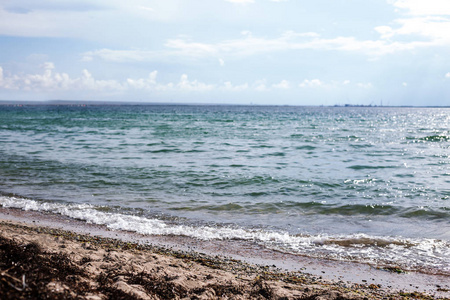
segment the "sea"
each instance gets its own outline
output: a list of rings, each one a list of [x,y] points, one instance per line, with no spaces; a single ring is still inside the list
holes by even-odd
[[[114,231],[125,231],[147,236],[177,236],[206,241],[244,241],[269,251],[329,260],[350,261],[373,265],[389,265],[422,272],[450,275],[450,108],[366,107],[321,107],[210,105],[112,105],[85,104],[68,105],[45,104],[41,105],[0,105],[0,207],[29,211],[39,211],[106,227]]]

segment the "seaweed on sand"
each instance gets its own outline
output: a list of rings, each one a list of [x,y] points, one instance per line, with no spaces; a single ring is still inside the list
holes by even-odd
[[[45,254],[37,244],[33,243],[22,245],[12,240],[0,237],[0,298],[3,299],[74,299],[76,296],[73,291],[75,291],[79,294],[85,294],[87,288],[83,282],[76,277],[85,273],[75,265],[64,254]]]

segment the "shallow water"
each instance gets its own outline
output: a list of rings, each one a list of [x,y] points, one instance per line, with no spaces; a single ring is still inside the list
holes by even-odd
[[[0,202],[1,206],[52,212],[117,229],[130,230],[145,234],[183,235],[201,239],[242,239],[285,252],[343,260],[404,265],[417,269],[434,269],[440,272],[450,272],[450,150],[450,108],[358,108],[219,106],[60,106],[0,106]]]

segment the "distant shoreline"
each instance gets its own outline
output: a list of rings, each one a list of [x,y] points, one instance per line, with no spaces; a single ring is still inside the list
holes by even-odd
[[[84,106],[82,105],[91,106],[222,106],[245,107],[305,107],[318,108],[322,107],[327,108],[450,108],[450,106],[426,106],[404,105],[385,105],[345,104],[323,105],[281,105],[259,104],[244,104],[222,103],[193,103],[171,102],[149,102],[105,101],[73,100],[75,101],[67,100],[21,100],[0,100],[0,106],[15,106],[19,105],[34,106]]]

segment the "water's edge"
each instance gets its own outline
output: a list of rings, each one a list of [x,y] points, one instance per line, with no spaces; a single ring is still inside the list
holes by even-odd
[[[92,224],[55,214],[33,211],[25,211],[20,209],[0,207],[0,222],[22,223],[28,226],[34,226],[54,228],[71,231],[76,233],[118,239],[125,241],[149,244],[181,251],[198,252],[213,256],[229,257],[254,264],[272,266],[281,270],[306,273],[325,281],[370,284],[379,284],[382,288],[392,292],[399,291],[411,292],[418,291],[444,297],[448,296],[448,292],[442,291],[450,289],[448,282],[449,276],[411,272],[399,274],[390,272],[364,264],[351,262],[325,260],[261,249],[252,244],[244,244],[234,241],[203,241],[187,237],[173,236],[156,236],[140,235],[133,232],[110,230],[105,226]]]
[[[363,234],[334,236],[328,235],[293,235],[286,232],[217,224],[198,225],[136,215],[112,212],[105,206],[100,207],[89,204],[73,204],[39,201],[11,196],[0,196],[0,207],[19,209],[25,211],[41,212],[101,226],[114,231],[125,231],[144,236],[177,237],[191,239],[209,243],[231,241],[248,245],[264,251],[284,253],[284,254],[339,261],[357,262],[379,267],[395,267],[410,271],[417,271],[423,273],[450,275],[448,262],[450,247],[447,241],[428,239],[408,239],[399,237],[371,236]]]

